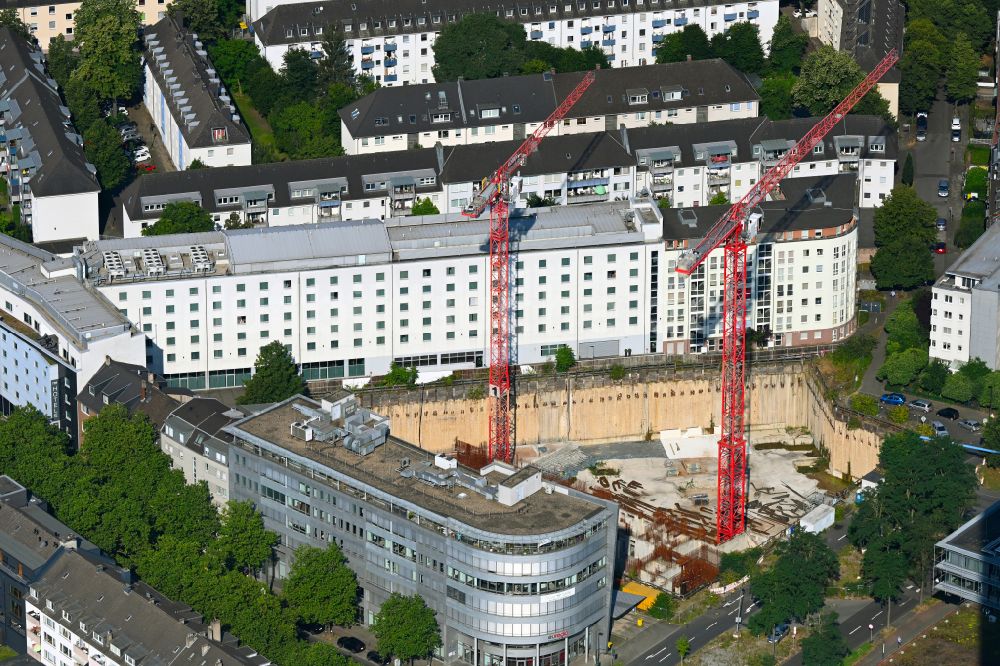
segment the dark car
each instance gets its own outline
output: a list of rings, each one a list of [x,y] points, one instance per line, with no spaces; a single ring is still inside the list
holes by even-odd
[[[951,142],[961,142],[961,129],[951,129]]]
[[[946,407],[936,412],[937,415],[951,420],[956,420],[960,418],[960,414],[958,410],[950,407]]]
[[[950,182],[946,179],[940,179],[938,185],[938,189],[937,193],[938,197],[947,198],[950,194]]]
[[[934,244],[933,249],[934,253],[939,254],[947,254],[947,246],[945,242],[938,242]]]
[[[897,393],[885,393],[880,398],[880,402],[887,405],[891,405],[896,406],[906,404],[906,399],[904,395]]]
[[[343,636],[337,640],[337,645],[342,648],[356,654],[364,651],[366,646],[363,641],[355,637],[349,636]]]
[[[369,651],[366,656],[367,660],[381,666],[384,666],[390,662],[390,659],[382,656],[376,651]]]
[[[916,115],[916,135],[917,141],[925,141],[926,139],[928,127],[928,114],[925,112],[918,112]]]
[[[779,624],[768,637],[768,643],[776,644],[782,640],[789,630],[789,624]]]

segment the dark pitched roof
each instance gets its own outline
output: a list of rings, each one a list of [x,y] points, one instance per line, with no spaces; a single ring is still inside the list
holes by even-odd
[[[226,405],[217,399],[196,397],[180,405],[165,419],[164,428],[171,427],[174,434],[170,437],[176,441],[182,441],[177,435],[184,433],[183,444],[199,453],[203,453],[206,437],[220,440],[220,444],[232,441],[232,435],[221,431],[224,427],[244,417],[242,412]]]
[[[190,147],[207,147],[217,145],[245,144],[250,142],[249,132],[236,113],[235,108],[222,97],[223,87],[202,45],[173,18],[168,16],[152,26],[145,28],[144,36],[145,58],[156,82],[169,102],[167,106]]]
[[[779,194],[784,199],[764,202],[760,207],[763,214],[758,242],[768,235],[789,231],[808,230],[834,227],[847,223],[858,214],[855,205],[855,174],[841,174],[813,179],[790,179],[781,184]],[[663,211],[663,239],[690,240],[703,238],[708,231],[729,209],[729,204],[691,208],[669,209]]]
[[[340,110],[341,119],[353,137],[361,137],[515,123],[542,123],[579,83],[584,72],[555,74],[545,73],[456,82],[432,83],[379,89]],[[572,118],[640,112],[758,100],[759,96],[743,75],[722,60],[709,60],[598,70],[595,80],[566,116]],[[629,98],[632,91],[646,94],[647,102],[631,104]],[[433,122],[434,115],[451,114],[448,121]],[[671,99],[670,92],[680,93],[679,99]],[[491,114],[484,119],[484,111]]]
[[[905,16],[905,8],[899,0],[870,0],[866,13],[870,17],[870,21],[852,20],[852,17],[858,17],[863,3],[858,0],[841,0],[843,11],[841,42],[841,49],[852,54],[864,71],[869,72],[895,47],[901,55],[902,51]],[[901,77],[898,66],[890,69],[880,80],[884,83],[899,83]]]
[[[138,411],[147,415],[152,423],[158,427],[164,420],[180,403],[168,393],[181,394],[186,392],[177,389],[169,388],[163,378],[155,376],[145,367],[124,363],[108,358],[80,391],[77,400],[92,412],[97,413],[107,404],[123,404],[130,413]]]
[[[93,166],[88,163],[82,148],[82,138],[71,123],[69,111],[62,103],[56,84],[45,72],[42,52],[34,48],[6,27],[0,26],[0,111],[3,117],[6,137],[17,142],[19,168],[31,171],[30,185],[36,196],[64,195],[100,191]]]
[[[645,4],[618,5],[612,8],[601,2],[595,9],[593,2],[538,2],[529,9],[529,15],[522,16],[519,10],[527,5],[509,1],[489,2],[478,0],[354,0],[350,2],[309,2],[278,5],[258,19],[253,25],[255,33],[265,45],[321,40],[324,32],[332,27],[343,31],[349,24],[352,29],[346,34],[363,37],[384,36],[439,30],[444,24],[455,22],[466,14],[479,13],[506,16],[507,10],[514,10],[508,20],[524,23],[565,19],[605,16],[609,14],[627,14],[673,8],[667,0],[650,0]],[[697,8],[716,4],[716,0],[684,0],[684,8]],[[288,28],[295,29],[292,37],[287,34]],[[306,29],[307,35],[300,35],[300,29]]]
[[[201,616],[186,605],[173,601],[143,582],[135,582],[128,571],[73,550],[62,550],[31,587],[38,592],[38,601],[52,601],[53,609],[48,615],[80,636],[78,622],[85,622],[89,633],[81,637],[90,643],[93,633],[103,637],[104,643],[98,647],[105,648],[109,643],[119,648],[124,655],[134,658],[136,663],[154,666],[183,663],[198,664],[236,664],[250,666],[262,666],[271,662],[246,647],[240,647],[234,637],[225,634],[218,640],[211,638],[211,629],[203,623]]]
[[[347,183],[347,191],[340,194],[343,200],[366,198],[361,176],[371,174],[409,172],[426,169],[436,172],[439,166],[437,152],[432,148],[414,150],[241,166],[224,167],[153,174],[136,179],[120,196],[129,218],[156,217],[158,213],[143,214],[143,199],[184,194],[199,198],[202,206],[210,212],[228,213],[235,209],[216,205],[215,191],[228,188],[273,189],[274,198],[267,203],[272,207],[292,206],[290,183],[342,179]],[[428,190],[417,185],[417,194]]]

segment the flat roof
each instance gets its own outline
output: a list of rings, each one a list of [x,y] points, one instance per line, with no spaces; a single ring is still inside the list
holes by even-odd
[[[990,278],[1000,278],[1000,225],[992,225],[966,250],[952,266],[945,270],[945,275],[939,280],[944,280],[953,275],[973,278],[985,281]]]
[[[295,404],[317,410],[321,404],[306,398],[296,397],[246,418],[224,429],[238,438],[305,465],[319,465],[381,491],[391,498],[399,498],[446,518],[489,532],[514,535],[544,534],[571,528],[605,509],[596,501],[559,493],[537,492],[511,506],[506,506],[458,484],[451,488],[435,486],[420,481],[417,476],[405,477],[399,473],[406,460],[410,469],[418,470],[428,462],[434,470],[434,454],[391,436],[371,454],[363,457],[336,443],[314,441],[308,442],[291,435],[290,424],[303,420],[302,413],[295,409]],[[480,476],[478,471],[459,465],[459,470],[474,477]]]
[[[1000,502],[996,502],[981,513],[971,519],[937,544],[941,546],[952,546],[971,552],[996,557],[1000,552]]]

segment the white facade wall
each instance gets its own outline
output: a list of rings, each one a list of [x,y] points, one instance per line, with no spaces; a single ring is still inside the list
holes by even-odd
[[[62,405],[58,400],[60,373],[58,364],[31,343],[5,325],[0,323],[0,354],[2,354],[2,371],[0,371],[0,399],[14,406],[32,405],[51,421],[60,420],[66,410],[75,411],[75,403]],[[52,400],[55,391],[57,401]]]
[[[557,47],[584,48],[591,44],[599,46],[608,56],[613,68],[655,63],[655,46],[662,38],[689,25],[699,25],[710,38],[737,22],[747,21],[759,27],[760,37],[766,53],[778,16],[778,0],[764,0],[672,9],[654,10],[647,0],[633,0],[637,10],[645,4],[650,10],[590,17],[564,18],[535,15],[529,6],[506,10],[507,18],[522,23],[530,41],[544,41]],[[361,38],[345,32],[345,41],[358,73],[369,75],[384,86],[391,86],[433,82],[433,43],[443,25],[432,23],[429,17],[417,17],[407,30],[416,29],[414,33]],[[276,70],[282,66],[285,51],[293,47],[319,52],[322,35],[299,34],[301,41],[288,44],[264,45],[259,38],[255,38],[263,55]],[[249,6],[267,11],[280,4],[292,4],[281,0],[265,0],[266,4],[250,0]],[[391,53],[396,56],[394,65],[386,64]],[[557,5],[541,3],[539,8]],[[264,14],[255,16],[251,13],[252,21]],[[610,9],[615,2],[606,2]]]
[[[99,191],[84,193],[41,197],[32,193],[29,199],[33,242],[38,243],[74,239],[96,240],[100,237],[99,226]]]
[[[196,484],[201,481],[205,481],[210,492],[213,505],[221,511],[229,501],[229,485],[228,478],[229,472],[224,455],[221,463],[214,458],[202,455],[175,440],[173,435],[171,426],[167,423],[161,431],[160,442],[161,451],[171,457],[171,466],[183,472],[187,484]]]
[[[152,73],[148,64],[144,64],[145,83],[144,87],[143,102],[159,132],[163,144],[167,149],[174,166],[179,170],[185,170],[196,158],[209,167],[251,165],[251,143],[233,144],[224,144],[207,147],[191,148],[171,111],[171,105]]]
[[[40,663],[54,665],[64,665],[82,663],[92,663],[104,666],[125,666],[124,660],[111,654],[110,648],[103,650],[97,648],[91,636],[76,629],[68,629],[57,621],[54,610],[49,610],[26,598],[25,603],[26,622],[29,632],[35,627],[39,627],[39,633],[28,633],[28,654]],[[106,642],[103,633],[100,634],[102,642]],[[87,652],[80,648],[85,645]]]
[[[932,290],[931,328],[929,354],[932,359],[940,359],[955,369],[970,360],[970,353],[972,329],[972,307],[973,295],[971,290],[959,288],[952,283],[948,285],[936,285]],[[983,359],[989,362],[994,359]]]
[[[187,373],[216,373],[216,386],[240,384],[249,372],[260,347],[276,339],[289,346],[298,363],[341,363],[340,376],[364,376],[385,373],[394,359],[431,370],[451,370],[473,367],[488,345],[488,255],[481,254],[303,271],[245,275],[217,275],[100,286],[100,291],[151,337],[157,348],[151,369],[172,378]],[[520,364],[543,361],[564,343],[583,355],[618,355],[656,350],[677,353],[704,351],[716,343],[691,339],[692,317],[716,319],[721,307],[721,250],[710,256],[703,277],[686,278],[673,271],[680,249],[665,249],[662,240],[596,247],[527,251],[518,254],[512,296],[517,337],[516,359]],[[756,298],[751,304],[751,326],[769,325],[776,334],[775,345],[828,343],[852,332],[857,234],[852,224],[835,237],[817,238],[811,229],[773,245],[771,298],[783,301],[766,311],[768,321],[757,321]],[[659,269],[658,310],[651,309],[651,268],[655,252]],[[427,363],[420,357],[469,354],[450,363]],[[784,299],[786,284],[792,287],[793,296]]]
[[[840,3],[836,0],[818,0],[817,7],[818,29],[817,36],[821,43],[827,44],[840,51],[844,10]]]

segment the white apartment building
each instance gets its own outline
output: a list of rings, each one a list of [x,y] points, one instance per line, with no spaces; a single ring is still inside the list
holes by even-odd
[[[347,155],[404,150],[435,145],[455,146],[524,139],[538,128],[579,83],[585,73],[548,73],[378,89],[340,110],[342,147]],[[742,74],[720,59],[598,70],[595,80],[559,124],[552,129],[549,136],[595,132],[669,124],[700,124],[758,116],[759,95]]]
[[[75,15],[82,3],[78,1],[52,0],[48,3],[38,3],[31,0],[17,0],[4,4],[5,8],[11,8],[27,26],[32,36],[43,50],[47,51],[50,40],[58,35],[63,35],[68,41],[73,39],[75,24]],[[151,25],[165,16],[171,0],[136,0],[136,8],[140,14],[142,25]]]
[[[288,345],[307,378],[364,377],[386,373],[391,362],[443,373],[482,365],[488,340],[488,220],[444,215],[419,218],[393,218],[88,242],[82,250],[88,282],[154,340],[151,368],[175,385],[194,388],[238,386],[249,376],[259,347],[276,340]],[[725,208],[659,210],[654,202],[636,200],[519,211],[511,222],[517,255],[513,287],[517,361],[525,364],[544,360],[565,343],[585,357],[651,352],[696,353],[718,347],[721,304],[721,252],[715,253],[691,279],[673,272],[679,253],[712,225]],[[833,342],[851,333],[854,325],[854,278],[857,249],[854,176],[842,175],[821,179],[822,189],[802,180],[785,183],[784,200],[764,205],[764,230],[751,252],[754,285],[751,325],[774,331],[773,345],[786,346]]]
[[[438,0],[432,4],[409,2],[387,5],[370,0],[362,0],[349,4],[330,2],[284,2],[280,0],[248,0],[248,11],[253,22],[254,38],[264,56],[277,70],[288,48],[302,48],[322,58],[322,41],[329,30],[341,30],[358,73],[369,75],[385,87],[433,82],[434,51],[433,44],[441,28],[469,13],[488,12],[523,26],[528,40],[542,41],[561,48],[600,48],[615,68],[655,63],[655,49],[664,37],[689,25],[699,25],[710,38],[740,21],[756,25],[766,51],[778,16],[778,0],[718,3],[711,0],[555,0],[483,6],[457,0]]]
[[[57,85],[46,73],[42,52],[5,27],[0,27],[0,142],[4,147],[0,160],[0,174],[6,181],[11,204],[19,204],[22,221],[30,225],[33,242],[43,244],[96,239],[99,235],[98,197],[100,190],[95,167],[88,162],[83,149],[83,139],[72,124],[69,111],[62,103]]]
[[[220,226],[232,217],[268,226],[393,217],[409,214],[416,199],[429,198],[442,213],[460,213],[468,204],[485,178],[517,148],[518,142],[508,141],[469,146],[442,147],[227,168],[148,175],[135,181],[121,196],[125,238],[139,236],[143,228],[156,222],[165,206],[173,201],[194,201],[210,212]],[[548,136],[539,151],[530,156],[511,182],[516,208],[526,208],[532,196],[566,205],[623,200],[635,195],[667,197],[674,207],[705,206],[720,191],[733,201],[742,196],[779,157],[811,127],[812,118],[773,122],[761,117],[688,126],[670,125],[610,132]],[[843,174],[856,174],[860,208],[877,207],[890,191],[896,162],[896,132],[878,117],[848,116],[817,149],[789,174],[789,178],[813,178]]]
[[[4,413],[17,406],[34,405],[75,442],[77,435],[76,393],[104,362],[106,355],[127,362],[146,365],[146,338],[137,332],[123,314],[81,280],[83,265],[78,258],[65,259],[0,234],[0,348],[4,354],[0,401]]]
[[[994,370],[1000,369],[1000,268],[997,258],[1000,254],[1000,226],[992,225],[933,285],[929,355],[933,359],[940,359],[956,369],[971,359],[979,358]]]
[[[188,484],[206,483],[214,505],[221,510],[230,499],[229,486],[228,454],[232,436],[221,430],[245,416],[243,412],[227,406],[213,398],[196,397],[177,407],[165,420],[160,430],[160,446],[162,451],[170,457],[172,467],[182,471]]]
[[[209,59],[203,43],[185,29],[173,18],[167,17],[144,31],[144,51],[143,56],[145,77],[143,101],[175,166],[185,171],[195,159],[209,167],[247,165],[251,164],[251,142],[250,135]]]
[[[178,663],[232,666],[268,666],[271,662],[223,631],[217,620],[206,625],[199,614],[186,605],[167,598],[154,588],[137,580],[129,570],[118,568],[109,557],[64,546],[47,563],[39,576],[31,581],[24,601],[29,657],[42,664],[65,666],[75,665],[126,666]]]

